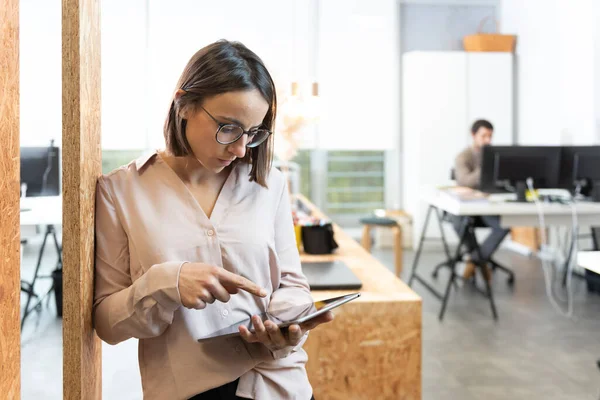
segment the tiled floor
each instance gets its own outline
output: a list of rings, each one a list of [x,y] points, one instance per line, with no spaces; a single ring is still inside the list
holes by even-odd
[[[557,313],[547,299],[539,261],[504,252],[498,257],[506,265],[512,266],[516,272],[517,279],[514,289],[509,287],[501,272],[494,277],[494,290],[499,317],[497,322],[493,321],[487,300],[468,285],[453,290],[443,323],[437,319],[440,303],[416,282],[414,288],[423,298],[423,400],[429,400],[562,399],[598,400],[600,396],[600,372],[595,364],[600,355],[600,296],[587,294],[583,282],[575,281],[575,317],[568,319]],[[55,318],[54,304],[39,316],[35,315],[26,323],[22,340],[22,399],[62,399],[62,337],[61,320]],[[103,345],[103,393],[105,399],[141,399],[141,388],[137,363],[137,341],[132,340],[116,346]],[[23,279],[31,276],[39,244],[36,239],[24,248]],[[422,265],[423,275],[442,255],[436,251],[428,251],[423,254]],[[389,268],[393,269],[393,254],[389,251],[374,250],[374,255]],[[44,260],[44,271],[51,271],[56,255],[50,250]],[[403,278],[407,278],[412,255],[407,251]],[[437,285],[440,289],[448,276],[441,272]]]

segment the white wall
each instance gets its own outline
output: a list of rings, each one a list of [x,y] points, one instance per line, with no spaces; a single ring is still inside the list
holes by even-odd
[[[144,18],[145,0],[138,0],[125,2],[114,0],[103,0],[101,12],[102,34],[101,40],[102,64],[102,145],[106,148],[131,148],[138,149],[146,147],[144,116],[145,87],[144,74],[145,29]],[[58,146],[62,141],[62,59],[61,0],[20,0],[20,111],[21,146],[47,146],[52,138]]]
[[[55,144],[60,145],[62,137],[62,98],[61,77],[62,73],[61,60],[61,0],[20,0],[20,30],[19,34],[20,44],[20,140],[21,146],[48,146],[51,139],[55,139]]]
[[[398,134],[400,130],[400,117],[398,112],[400,104],[399,84],[400,80],[399,27],[399,18],[396,0],[373,0],[366,2],[359,0],[326,0],[319,2],[319,46],[318,65],[322,105],[319,129],[318,147],[326,149],[371,150],[391,149],[396,147]]]
[[[596,77],[594,84],[594,94],[595,108],[594,112],[595,118],[595,143],[600,143],[600,78]],[[600,67],[600,24],[596,23],[595,26],[594,36],[596,39],[594,45],[594,70],[597,71]],[[595,2],[594,7],[593,13],[595,21],[600,21],[600,2]]]
[[[502,0],[500,15],[501,32],[517,35],[517,138],[519,144],[566,144],[592,144],[598,142],[596,122],[599,96],[598,82],[600,72],[595,72],[594,60],[597,55],[597,43],[600,37],[594,23],[597,10],[593,0],[527,0]]]
[[[102,103],[102,146],[106,149],[149,149],[163,146],[162,126],[176,82],[185,64],[195,51],[215,40],[225,38],[242,41],[262,57],[277,83],[287,87],[292,80],[311,82],[316,79],[314,28],[316,24],[314,12],[316,1],[294,1],[258,0],[251,3],[241,0],[231,0],[218,2],[192,1],[103,0],[101,5]],[[45,146],[54,138],[59,146],[62,138],[61,0],[22,0],[20,4],[21,118],[21,145],[26,146]],[[227,12],[232,9],[238,10],[234,14]]]
[[[146,38],[146,0],[101,0],[101,108],[102,148],[107,149],[145,149],[149,147],[147,131],[148,80],[148,70]]]
[[[458,51],[463,50],[462,41],[464,35],[476,32],[482,20],[487,17],[496,18],[499,0],[402,0],[399,8],[400,20],[400,49],[402,54],[411,51]],[[405,174],[403,167],[406,143],[405,145],[402,132],[397,139],[397,149],[386,153],[386,182],[392,182],[386,189],[386,206],[395,208],[404,207],[404,188],[406,184],[402,178]],[[491,32],[495,30],[494,22],[489,22],[483,25],[483,32]],[[406,113],[406,106],[401,97],[400,113]],[[400,76],[404,75],[401,57]],[[401,82],[400,92],[405,82]],[[491,116],[484,116],[490,119],[495,122]],[[468,129],[465,135],[469,135]]]
[[[575,2],[567,0],[557,0],[558,29],[559,47],[559,85],[560,127],[562,131],[563,144],[579,144],[584,145],[593,143],[595,136],[594,96],[594,83],[600,76],[600,72],[594,72],[594,41],[598,39],[594,37],[594,26],[596,22],[593,12],[595,0],[580,0]]]
[[[203,2],[188,0],[173,2],[164,0],[123,2],[115,0],[104,0],[103,5],[103,40],[102,44],[103,70],[103,148],[155,148],[163,146],[162,128],[177,80],[187,62],[196,51],[214,41],[222,38],[241,41],[262,58],[273,76],[279,90],[289,90],[292,81],[298,81],[308,87],[314,80],[319,82],[320,105],[319,138],[314,138],[315,130],[308,127],[305,132],[307,146],[328,149],[387,149],[395,147],[394,139],[399,130],[399,72],[398,17],[396,0],[378,0],[367,3],[337,0],[319,1],[280,1],[274,0]],[[374,129],[375,118],[379,127]]]
[[[473,53],[453,51],[445,52],[406,52],[403,57],[404,78],[403,97],[404,110],[403,117],[403,138],[404,148],[403,167],[404,209],[413,216],[413,244],[417,241],[423,225],[427,208],[420,200],[424,192],[435,186],[450,184],[450,174],[456,155],[471,143],[470,127],[474,119],[489,118],[495,124],[494,143],[501,145],[513,145],[512,127],[513,123],[512,106],[514,97],[512,92],[513,70],[513,56],[508,53]],[[436,219],[431,219],[428,231],[428,237],[440,237]]]
[[[154,1],[150,3],[149,16],[149,65],[150,99],[149,132],[152,147],[159,146],[163,144],[162,127],[178,79],[186,64],[193,54],[201,48],[219,39],[233,40],[242,42],[261,57],[274,77],[277,85],[289,84],[292,72],[298,68],[292,64],[293,60],[292,32],[293,10],[291,2],[281,2],[274,0],[263,0],[250,2],[235,0],[216,2],[201,2],[190,0],[182,0],[177,2],[167,1]]]

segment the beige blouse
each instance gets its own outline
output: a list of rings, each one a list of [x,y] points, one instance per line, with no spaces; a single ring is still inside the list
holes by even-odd
[[[250,165],[240,163],[234,166],[224,185],[209,219],[184,183],[156,152],[101,177],[98,182],[96,200],[96,248],[94,322],[99,337],[107,343],[115,344],[131,338],[139,338],[139,363],[145,399],[184,399],[240,378],[237,396],[255,399],[311,399],[312,391],[305,369],[307,354],[300,345],[273,352],[261,344],[249,344],[238,337],[198,343],[197,338],[233,324],[254,314],[288,306],[312,302],[306,278],[302,273],[294,234],[290,203],[285,178],[274,168],[268,177],[268,190],[249,180]],[[232,296],[228,303],[215,302],[202,310],[191,310],[182,306],[178,288],[178,277],[181,266],[185,261],[212,264],[248,278],[267,290],[267,298],[258,298],[244,291]]]

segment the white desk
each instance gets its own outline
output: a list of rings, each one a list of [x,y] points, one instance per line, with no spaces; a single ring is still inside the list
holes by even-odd
[[[62,196],[50,196],[48,197],[29,197],[21,198],[20,205],[22,211],[20,213],[20,227],[40,225],[53,225],[58,226],[62,225]]]
[[[508,228],[515,226],[539,226],[539,220],[537,206],[533,203],[526,203],[491,201],[462,201],[437,189],[431,189],[422,194],[422,201],[439,209],[457,216],[471,216],[494,215],[500,216],[502,226]],[[554,226],[572,226],[572,206],[556,203],[543,203],[542,208],[546,224]],[[600,203],[578,202],[576,208],[579,226],[600,226]]]
[[[457,263],[462,260],[461,245],[457,247],[453,256],[445,239],[442,223],[442,211],[460,217],[493,216],[500,216],[500,226],[507,228],[518,226],[539,226],[538,206],[534,203],[522,203],[503,201],[496,201],[493,199],[501,196],[492,196],[492,200],[485,199],[465,201],[454,195],[439,189],[429,188],[422,192],[421,199],[429,207],[422,226],[415,229],[422,229],[412,268],[409,287],[415,279],[443,302],[438,319],[443,318],[452,285],[457,277],[455,268]],[[441,237],[446,255],[446,260],[436,266],[433,276],[437,277],[437,271],[440,267],[447,266],[451,267],[451,274],[444,293],[440,293],[434,288],[421,276],[416,273],[431,214],[434,214],[441,232]],[[541,203],[546,226],[564,226],[571,227],[573,220],[573,206],[559,203]],[[580,202],[575,205],[579,227],[588,226],[600,226],[600,203]],[[572,229],[570,243],[565,263],[563,283],[566,279],[566,266],[574,255],[574,245],[577,239],[577,233]],[[485,295],[489,298],[493,316],[497,318],[493,295],[488,281],[484,279],[486,286]],[[496,263],[490,258],[487,262],[506,271],[510,274],[509,283],[513,282],[513,273],[508,269]],[[460,239],[463,244],[464,237]]]
[[[593,272],[600,274],[600,251],[587,251],[583,252],[579,252],[577,255],[577,264],[581,267]],[[600,368],[600,358],[597,362],[598,367]]]
[[[579,252],[577,256],[577,264],[581,267],[593,272],[600,274],[600,251],[585,251],[583,252]]]

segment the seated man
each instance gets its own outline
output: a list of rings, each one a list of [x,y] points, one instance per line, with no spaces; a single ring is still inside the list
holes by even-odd
[[[472,125],[471,132],[473,141],[471,146],[462,151],[456,158],[454,171],[456,180],[458,185],[475,189],[479,189],[481,172],[482,156],[482,148],[491,143],[493,132],[493,126],[488,120],[477,120]],[[492,228],[492,232],[480,247],[481,255],[483,259],[489,259],[493,253],[511,230],[501,228],[499,216],[480,216],[474,219],[477,226],[488,227]],[[464,274],[466,278],[472,276],[474,272],[474,265],[468,262]],[[471,239],[465,244],[471,252],[471,259],[477,258],[474,252],[475,244]],[[455,231],[459,232],[463,219],[457,217],[454,222]]]

